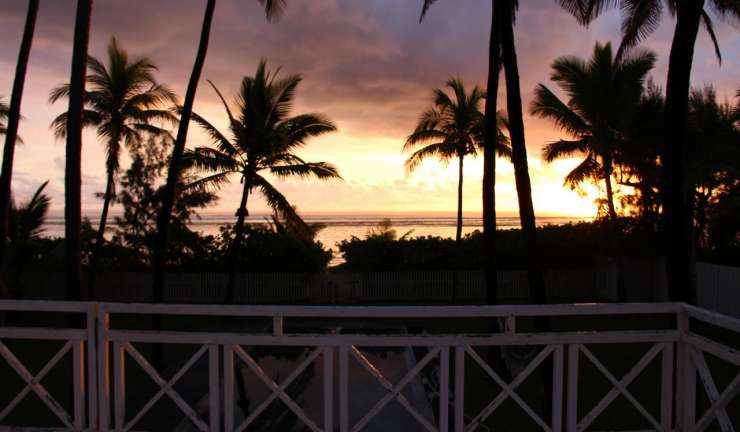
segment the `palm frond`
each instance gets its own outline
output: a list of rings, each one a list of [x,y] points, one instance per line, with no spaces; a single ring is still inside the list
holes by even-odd
[[[192,111],[190,120],[199,125],[221,152],[232,157],[236,156],[238,153],[237,149],[226,136],[221,133],[217,128],[200,115]],[[178,114],[181,112],[181,108],[178,108]]]
[[[15,241],[22,241],[35,240],[41,235],[51,201],[48,195],[42,193],[50,181],[46,180],[35,192],[30,200],[18,207],[11,203],[11,211],[9,224],[9,228],[11,239]]]
[[[563,184],[575,189],[580,184],[589,179],[599,175],[599,164],[589,155],[567,175]]]
[[[429,9],[437,0],[423,0],[423,4],[422,9],[420,15],[419,22],[422,22],[426,15]]]
[[[187,159],[189,165],[197,169],[210,172],[237,172],[241,171],[241,164],[229,155],[221,152],[219,150],[207,147],[197,147],[191,151],[187,151],[184,156],[184,159]]]
[[[272,209],[287,217],[298,217],[293,206],[289,202],[285,196],[281,193],[263,177],[259,175],[255,175],[252,180],[253,187],[259,189],[264,197],[267,204]]]
[[[337,131],[336,125],[325,115],[318,113],[303,114],[287,119],[276,127],[278,133],[283,134],[287,139],[288,147],[292,147],[295,145],[304,145],[307,139],[318,136]]]
[[[561,140],[549,143],[543,148],[542,153],[544,160],[549,163],[561,158],[572,156],[576,154],[589,153],[589,143],[587,138],[583,139],[575,140]]]
[[[646,38],[658,28],[662,15],[663,7],[662,0],[620,0],[623,17],[622,24],[622,40],[617,52],[616,58],[616,62],[620,62],[625,53],[630,49]]]
[[[334,165],[324,162],[307,162],[302,164],[282,165],[276,165],[269,168],[270,172],[274,175],[281,178],[294,177],[308,178],[313,176],[319,179],[341,179],[338,169]]]
[[[577,136],[588,132],[589,128],[588,124],[575,112],[544,85],[540,84],[535,88],[535,97],[530,108],[530,112],[534,115],[552,120],[559,127],[563,129],[572,135]]]
[[[455,149],[444,142],[438,143],[430,144],[414,152],[405,162],[405,169],[407,174],[411,173],[426,159],[432,157],[438,158],[441,162],[446,164],[455,154]]]
[[[722,56],[718,40],[714,30],[713,23],[711,18],[704,9],[702,12],[702,23],[706,30],[709,35],[714,47],[716,56],[720,65],[722,64]]]
[[[190,182],[184,185],[184,190],[196,190],[206,192],[214,192],[221,189],[223,185],[229,182],[229,178],[232,172],[220,172]]]

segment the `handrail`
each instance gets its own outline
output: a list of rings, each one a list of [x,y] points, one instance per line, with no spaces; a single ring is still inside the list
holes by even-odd
[[[529,305],[510,305],[426,306],[309,306],[277,305],[198,305],[176,304],[124,303],[99,303],[104,310],[111,313],[142,314],[200,315],[272,317],[272,316],[330,318],[502,318],[513,316],[522,317],[559,316],[653,314],[668,314],[679,313],[684,309],[682,303],[596,303]]]

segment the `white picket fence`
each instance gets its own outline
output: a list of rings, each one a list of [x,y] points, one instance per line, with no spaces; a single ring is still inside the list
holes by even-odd
[[[391,403],[398,403],[419,423],[419,431],[473,431],[487,421],[494,426],[504,402],[513,401],[542,431],[585,431],[621,396],[630,404],[632,415],[642,418],[652,431],[704,431],[710,426],[726,432],[740,427],[738,413],[727,408],[740,392],[740,353],[737,340],[740,335],[740,320],[678,303],[584,304],[509,306],[373,307],[300,306],[246,306],[0,301],[0,311],[26,314],[75,313],[85,318],[82,328],[0,327],[0,355],[27,385],[5,405],[0,407],[0,426],[13,427],[3,422],[25,397],[34,392],[67,430],[136,431],[143,416],[163,414],[150,411],[160,398],[170,399],[195,431],[244,431],[261,418],[272,401],[279,401],[298,418],[304,430],[354,432],[364,430]],[[359,329],[372,327],[371,322],[422,320],[498,320],[503,330],[469,334],[455,332],[406,334],[373,331],[291,332],[294,323],[320,320]],[[377,347],[408,349],[421,346],[427,350],[399,381],[391,382],[366,352]],[[533,332],[527,329],[535,317],[547,317],[551,323],[570,317],[606,319],[611,322],[641,318],[638,330],[595,330],[587,325],[565,331]],[[309,366],[321,370],[323,408],[319,416],[310,416],[287,389]],[[63,347],[34,375],[6,344],[15,339],[64,341]],[[290,346],[308,350],[289,375],[277,380],[266,373],[250,349],[257,347],[279,350]],[[431,364],[438,372],[437,407],[433,416],[426,415],[408,398],[408,386]],[[269,389],[269,398],[243,417],[237,416],[238,373],[249,370]],[[144,353],[144,347],[151,344],[169,347],[195,346],[195,353],[186,357],[175,373],[165,378]],[[536,371],[551,375],[550,415],[544,418],[520,390],[525,380]],[[501,375],[501,365],[490,364],[481,348],[510,348],[537,347],[510,379]],[[359,400],[350,391],[351,369],[360,367],[370,373],[387,393],[371,406],[357,406]],[[203,330],[197,323],[200,316],[212,322],[232,317],[271,320],[271,329],[261,332]],[[648,347],[625,375],[615,373],[599,354],[599,347],[617,345],[622,350],[638,350],[637,346]],[[657,362],[659,366],[659,407],[652,410],[629,386]],[[175,385],[193,378],[187,373],[196,368],[208,371],[202,389],[204,405],[193,406]],[[467,386],[476,384],[466,377],[466,368],[480,368],[495,385],[476,388],[476,396],[491,400],[479,411],[466,404]],[[66,388],[46,388],[41,379],[72,350],[73,372]],[[186,329],[161,331],[141,330],[140,323],[152,316],[186,317]],[[134,365],[157,385],[153,397],[141,399],[127,373]],[[586,396],[595,382],[581,379],[585,366],[594,368],[612,387],[601,399]],[[63,407],[50,391],[74,393],[72,407]],[[716,361],[723,361],[733,372],[716,373]],[[137,394],[138,409],[132,409],[129,393]],[[610,430],[620,430],[620,425],[605,425]],[[729,384],[717,380],[729,376]]]

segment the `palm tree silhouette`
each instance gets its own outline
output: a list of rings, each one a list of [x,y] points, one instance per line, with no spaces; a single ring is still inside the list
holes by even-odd
[[[663,222],[665,234],[666,269],[671,300],[695,303],[696,278],[691,196],[688,171],[689,145],[687,138],[691,73],[695,46],[699,28],[703,24],[714,44],[716,53],[721,63],[721,56],[711,16],[707,12],[705,5],[722,18],[740,18],[740,2],[728,0],[666,0],[665,4],[670,13],[677,17],[669,60],[666,93],[664,142],[661,159],[662,165],[662,188]],[[622,24],[623,40],[619,51],[620,55],[656,30],[660,22],[664,5],[660,0],[557,0],[582,23],[587,24],[610,7],[619,7],[624,13]]]
[[[43,232],[46,219],[50,205],[50,197],[43,192],[49,182],[48,180],[39,186],[32,197],[27,201],[17,206],[11,198],[10,206],[8,236],[13,241],[27,241],[36,240],[40,238]]]
[[[414,131],[409,135],[403,148],[404,152],[416,149],[407,160],[405,164],[408,173],[413,172],[425,158],[436,157],[445,163],[454,158],[458,159],[457,216],[456,237],[456,245],[461,241],[463,218],[462,212],[463,204],[463,177],[464,157],[469,156],[476,156],[483,145],[484,137],[484,115],[480,110],[480,106],[486,96],[485,91],[476,85],[468,94],[461,78],[453,77],[447,81],[446,86],[452,93],[452,97],[442,89],[433,90],[434,107],[422,114]],[[511,150],[506,137],[498,128],[498,155],[511,158]],[[503,118],[499,118],[499,126],[504,124]]]
[[[65,155],[65,287],[67,299],[72,300],[81,298],[81,242],[80,238],[81,224],[81,160],[83,117],[86,74],[86,67],[92,7],[92,0],[78,0],[76,13],[69,93],[69,101],[67,121],[67,135]]]
[[[85,93],[85,109],[83,113],[83,126],[95,128],[98,136],[105,141],[106,153],[106,187],[103,197],[103,205],[93,253],[90,264],[89,298],[93,298],[96,269],[105,233],[109,208],[115,197],[115,184],[120,165],[120,158],[124,145],[130,150],[135,151],[144,141],[145,136],[160,137],[170,134],[158,125],[175,124],[178,119],[167,109],[158,109],[162,106],[176,103],[176,96],[168,87],[158,83],[154,77],[157,67],[146,57],[131,58],[113,36],[110,41],[107,51],[107,65],[93,57],[88,57],[88,67],[91,72],[86,78],[89,85]],[[53,119],[52,126],[57,137],[62,138],[66,137],[67,112]],[[64,84],[52,90],[50,97],[52,103],[69,96],[70,85]]]
[[[294,177],[326,179],[339,178],[339,173],[333,165],[325,162],[306,162],[295,154],[296,150],[304,146],[309,138],[336,131],[335,125],[323,114],[311,113],[289,117],[297,87],[302,79],[300,75],[277,76],[279,71],[267,71],[266,62],[262,59],[254,77],[244,77],[236,100],[236,115],[234,115],[219,90],[212,84],[223,104],[229,119],[229,135],[223,133],[201,116],[193,113],[191,118],[209,135],[214,147],[199,147],[185,155],[195,168],[210,172],[208,176],[191,183],[188,187],[219,187],[234,174],[238,175],[243,186],[241,200],[236,213],[237,219],[230,255],[231,262],[227,289],[226,302],[233,302],[237,265],[244,232],[244,222],[248,214],[247,202],[252,191],[259,190],[271,208],[293,222],[303,223],[285,196],[274,187],[263,173],[268,173],[279,178]]]
[[[656,55],[647,51],[637,52],[617,63],[614,57],[610,42],[603,45],[596,43],[591,60],[587,62],[577,57],[559,57],[552,65],[551,80],[558,84],[568,97],[567,102],[562,101],[543,84],[537,86],[531,109],[532,114],[551,120],[575,139],[561,140],[547,144],[543,150],[543,157],[548,162],[575,155],[583,156],[584,160],[565,177],[565,184],[574,188],[589,179],[598,179],[604,182],[607,198],[608,216],[615,223],[617,219],[612,181],[615,164],[623,139],[639,106],[646,79],[656,60]]]
[[[187,138],[189,124],[198,85],[208,49],[211,27],[217,0],[208,0],[204,14],[199,45],[186,93],[184,103],[180,112],[180,120],[171,158],[161,206],[157,219],[157,237],[155,241],[152,264],[153,270],[153,300],[158,303],[162,301],[165,278],[166,255],[170,221],[177,193],[176,189],[180,179],[181,164]],[[286,0],[257,0],[263,6],[268,20],[275,19],[281,15],[286,4]],[[156,316],[155,327],[161,327],[158,316]]]
[[[17,141],[17,132],[21,117],[20,110],[22,97],[26,75],[26,71],[32,43],[39,4],[39,0],[29,0],[24,30],[17,63],[11,98],[11,106],[6,108],[5,116],[8,120],[7,128],[1,132],[5,134],[5,143],[3,151],[3,157],[2,170],[0,174],[0,268],[2,265],[7,237],[8,223],[12,182],[12,176],[15,146]]]
[[[716,205],[722,192],[729,189],[740,175],[740,123],[740,115],[729,101],[722,102],[718,101],[716,92],[713,87],[709,86],[702,89],[693,89],[690,94],[689,111],[689,139],[690,147],[689,182],[694,192],[696,235],[697,245],[706,246],[708,214],[710,207]]]
[[[527,262],[531,296],[534,303],[546,303],[545,288],[537,239],[536,222],[531,191],[531,181],[529,176],[517,58],[513,28],[519,0],[492,0],[492,9],[491,35],[489,47],[488,94],[486,114],[486,144],[489,155],[484,161],[484,175],[483,190],[484,212],[484,231],[490,231],[491,235],[485,235],[487,266],[494,266],[495,231],[495,159],[493,151],[496,147],[494,143],[496,135],[493,131],[496,122],[498,80],[501,66],[504,66],[507,98],[507,115],[509,119],[509,132],[512,150],[512,160],[514,167],[520,219],[523,237],[528,255]],[[487,292],[490,299],[497,303],[496,282],[495,275],[489,269],[486,273]],[[429,7],[437,0],[424,0],[421,16],[422,20]]]

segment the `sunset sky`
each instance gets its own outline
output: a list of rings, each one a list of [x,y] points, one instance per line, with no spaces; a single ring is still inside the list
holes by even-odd
[[[454,212],[456,184],[455,168],[429,161],[410,177],[405,174],[401,149],[406,136],[411,132],[420,113],[430,105],[431,88],[442,86],[450,75],[460,75],[469,85],[485,83],[490,12],[489,0],[439,0],[422,24],[417,23],[421,0],[291,0],[285,15],[278,22],[268,23],[255,0],[219,0],[210,47],[194,110],[221,127],[225,125],[224,111],[205,79],[213,80],[227,96],[233,94],[244,75],[252,75],[261,56],[288,73],[302,73],[305,79],[299,89],[295,112],[322,111],[336,122],[340,132],[313,140],[301,154],[307,160],[332,162],[338,166],[345,181],[279,181],[279,187],[303,212]],[[60,212],[63,206],[64,144],[56,142],[48,126],[53,117],[66,109],[63,103],[52,106],[47,103],[50,88],[68,80],[75,1],[69,0],[42,0],[26,85],[20,134],[26,143],[17,149],[13,189],[18,199],[26,199],[41,182],[49,179],[53,211]],[[89,53],[102,59],[109,39],[113,34],[132,55],[147,55],[161,68],[158,78],[183,96],[195,54],[205,0],[95,0]],[[560,55],[589,56],[596,41],[618,43],[619,23],[617,12],[602,17],[588,28],[582,28],[551,0],[526,0],[521,3],[516,29],[524,104],[529,106],[536,83],[549,83],[549,64]],[[546,166],[539,157],[542,144],[566,136],[547,121],[525,117],[535,207],[540,215],[590,216],[595,214],[594,193],[580,194],[562,186],[563,176],[576,161],[563,161]],[[720,68],[704,30],[698,40],[693,75],[693,85],[713,84],[722,98],[733,96],[740,83],[740,31],[737,23],[719,22],[715,25],[725,60]],[[0,93],[8,100],[24,20],[26,1],[0,0]],[[93,196],[104,189],[103,148],[92,133],[85,134],[83,162],[83,209],[92,217],[101,202]],[[661,28],[644,45],[656,51],[660,59],[652,77],[663,87],[674,21],[666,16]],[[511,164],[500,161],[497,182],[498,211],[512,215],[517,209]],[[465,211],[480,212],[481,159],[466,163]],[[238,205],[238,178],[221,192],[220,204],[210,211],[231,211]],[[204,145],[203,136],[193,124],[187,146]],[[265,212],[265,204],[257,199],[251,212]]]

